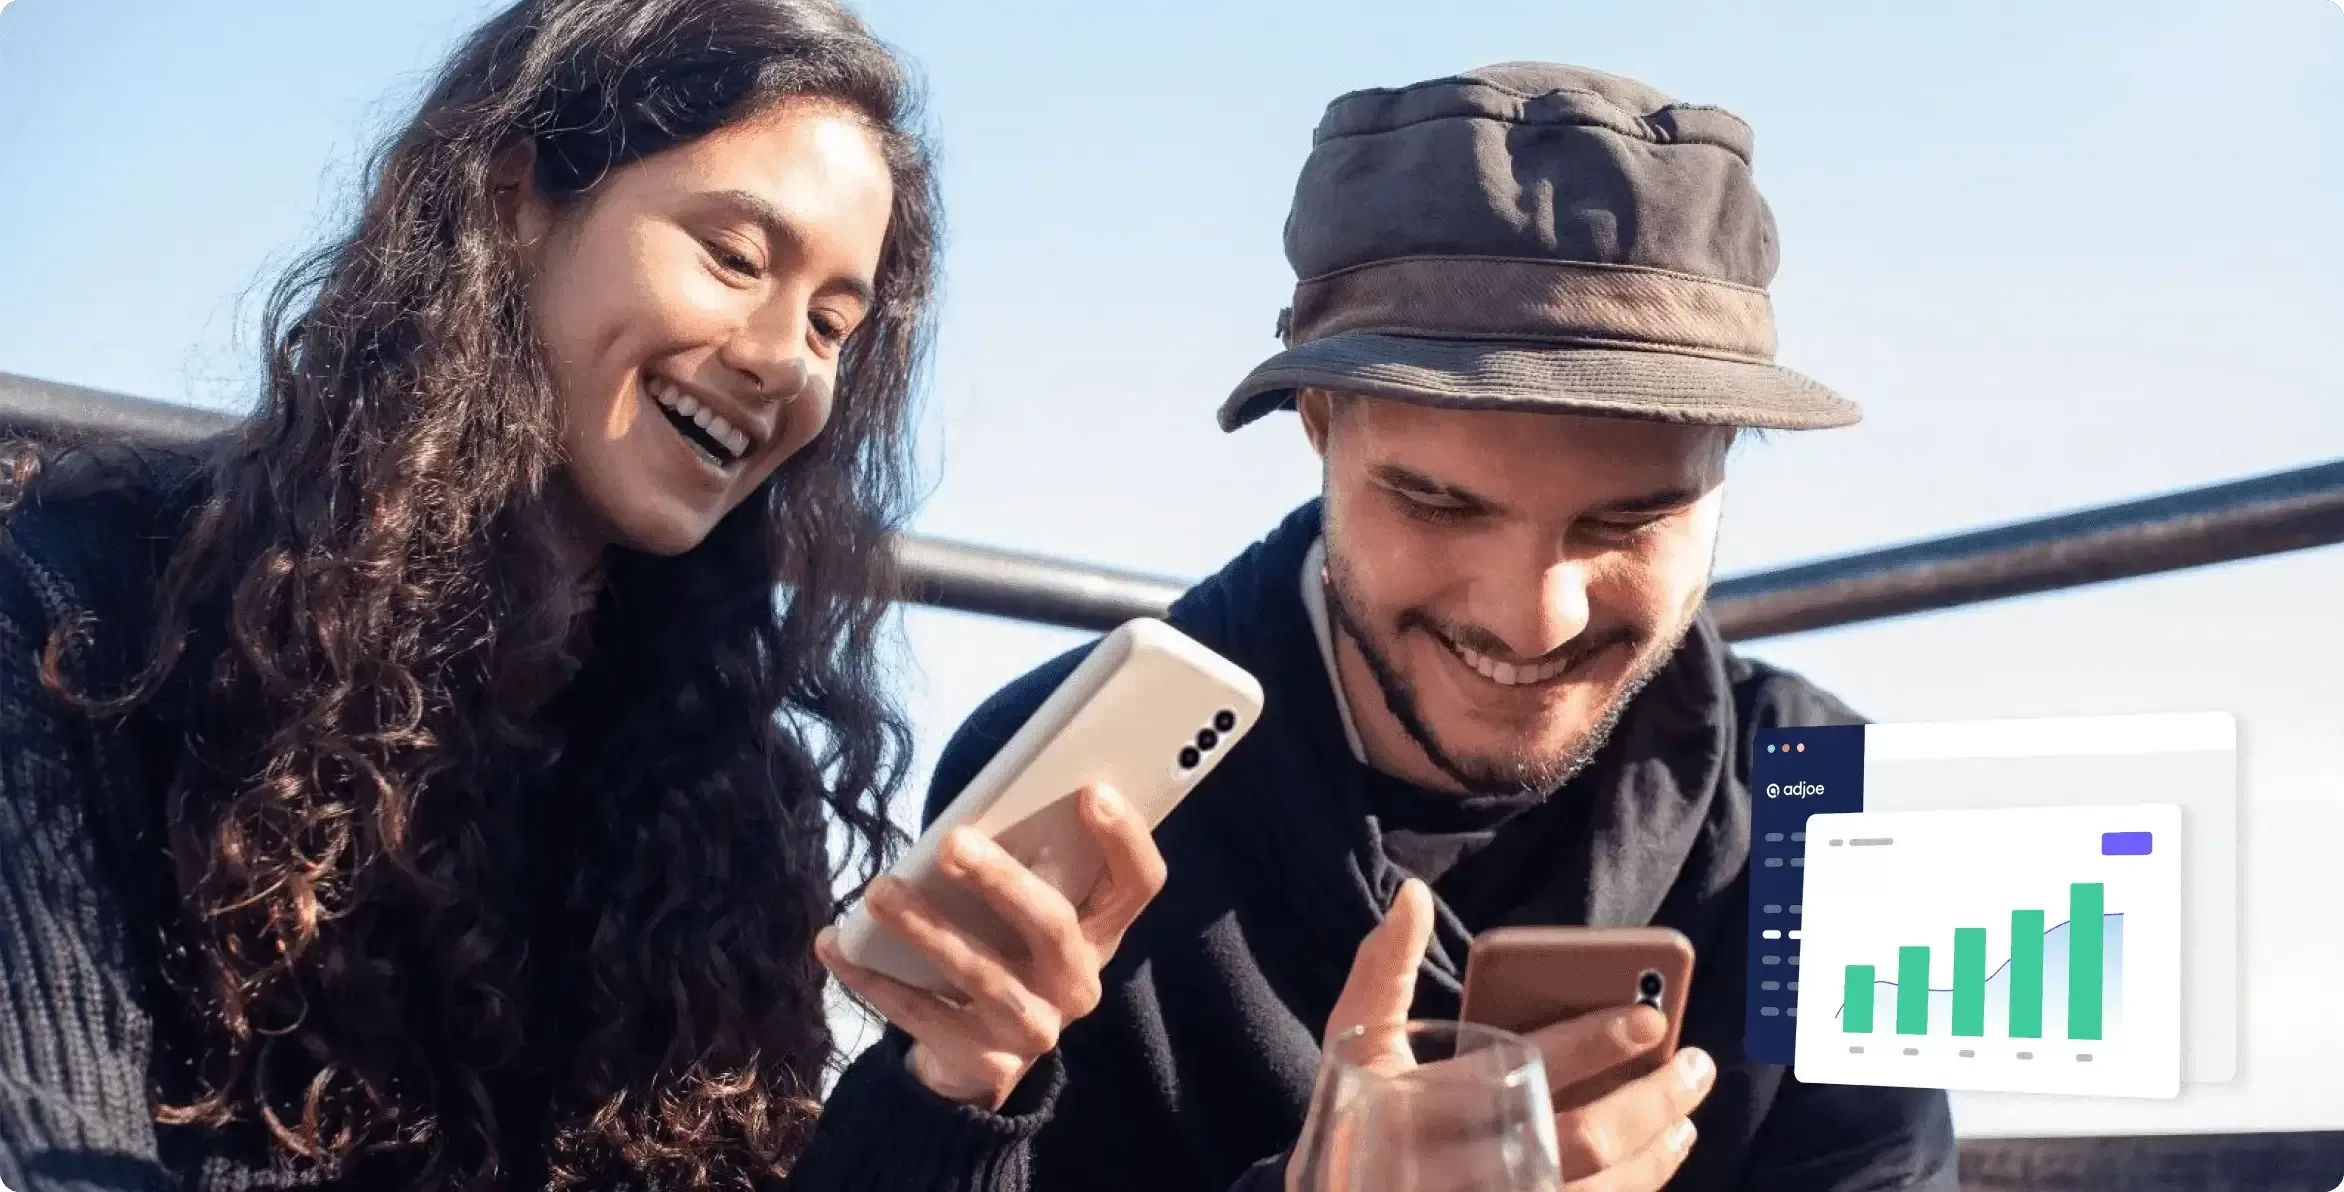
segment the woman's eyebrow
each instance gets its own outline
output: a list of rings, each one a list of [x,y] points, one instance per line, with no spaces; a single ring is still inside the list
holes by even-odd
[[[740,189],[724,189],[706,193],[706,198],[759,225],[773,241],[801,250],[806,242],[806,234],[789,215],[763,195]],[[876,306],[875,285],[871,279],[857,275],[845,275],[825,284],[824,289],[845,289],[868,309]]]

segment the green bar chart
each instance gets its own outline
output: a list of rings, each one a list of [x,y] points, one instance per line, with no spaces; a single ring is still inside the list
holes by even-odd
[[[2139,1097],[2178,1095],[2180,1048],[2180,812],[2163,805],[1816,815],[1809,820],[1802,960],[1813,980],[1799,990],[1796,1071],[1802,1081]]]
[[[2065,956],[2067,1040],[2101,1040],[2107,1017],[2109,939],[2121,939],[2121,917],[2106,914],[2103,883],[2074,883],[2070,887],[2066,919],[2055,929],[2045,930],[2046,911],[2034,909],[2012,910],[2009,959],[1990,979],[1987,969],[1988,928],[1961,926],[1953,929],[1949,1024],[1954,1036],[1983,1037],[1987,1031],[1990,982],[2001,995],[2008,1038],[2041,1038],[2044,1015],[2043,966],[2047,950]],[[1931,946],[1900,946],[1896,988],[1896,1034],[1927,1035],[1931,1020]],[[1860,981],[1863,1015],[1841,1014],[1841,1030],[1853,1034],[1871,1033],[1877,968],[1866,963],[1846,965],[1845,1004],[1856,1005]]]

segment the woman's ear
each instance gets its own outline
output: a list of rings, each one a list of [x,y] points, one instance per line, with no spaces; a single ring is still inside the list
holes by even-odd
[[[498,152],[492,160],[491,171],[492,198],[499,221],[526,248],[541,240],[551,225],[551,212],[534,185],[534,145],[525,138]]]

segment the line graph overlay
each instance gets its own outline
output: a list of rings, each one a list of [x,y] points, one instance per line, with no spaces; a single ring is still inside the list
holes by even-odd
[[[2171,1098],[2180,1082],[2182,813],[2178,804],[2129,805],[1815,815],[1807,824],[1804,924],[1797,997],[1796,1071],[1801,1081],[2080,1095]]]

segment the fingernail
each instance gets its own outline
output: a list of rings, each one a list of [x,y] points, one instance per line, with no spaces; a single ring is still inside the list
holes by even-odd
[[[1672,1149],[1680,1153],[1689,1150],[1696,1136],[1696,1129],[1689,1119],[1682,1120],[1673,1127],[1668,1138],[1668,1143]]]
[[[1688,1049],[1678,1054],[1677,1063],[1681,1085],[1689,1089],[1699,1086],[1712,1075],[1714,1068],[1713,1060],[1703,1051],[1698,1049]]]
[[[1111,818],[1121,815],[1124,810],[1124,803],[1119,794],[1110,786],[1097,786],[1092,788],[1092,802],[1094,811],[1102,818]]]
[[[950,870],[961,871],[975,864],[978,859],[983,839],[964,827],[954,831],[947,839],[939,857],[940,862]]]

